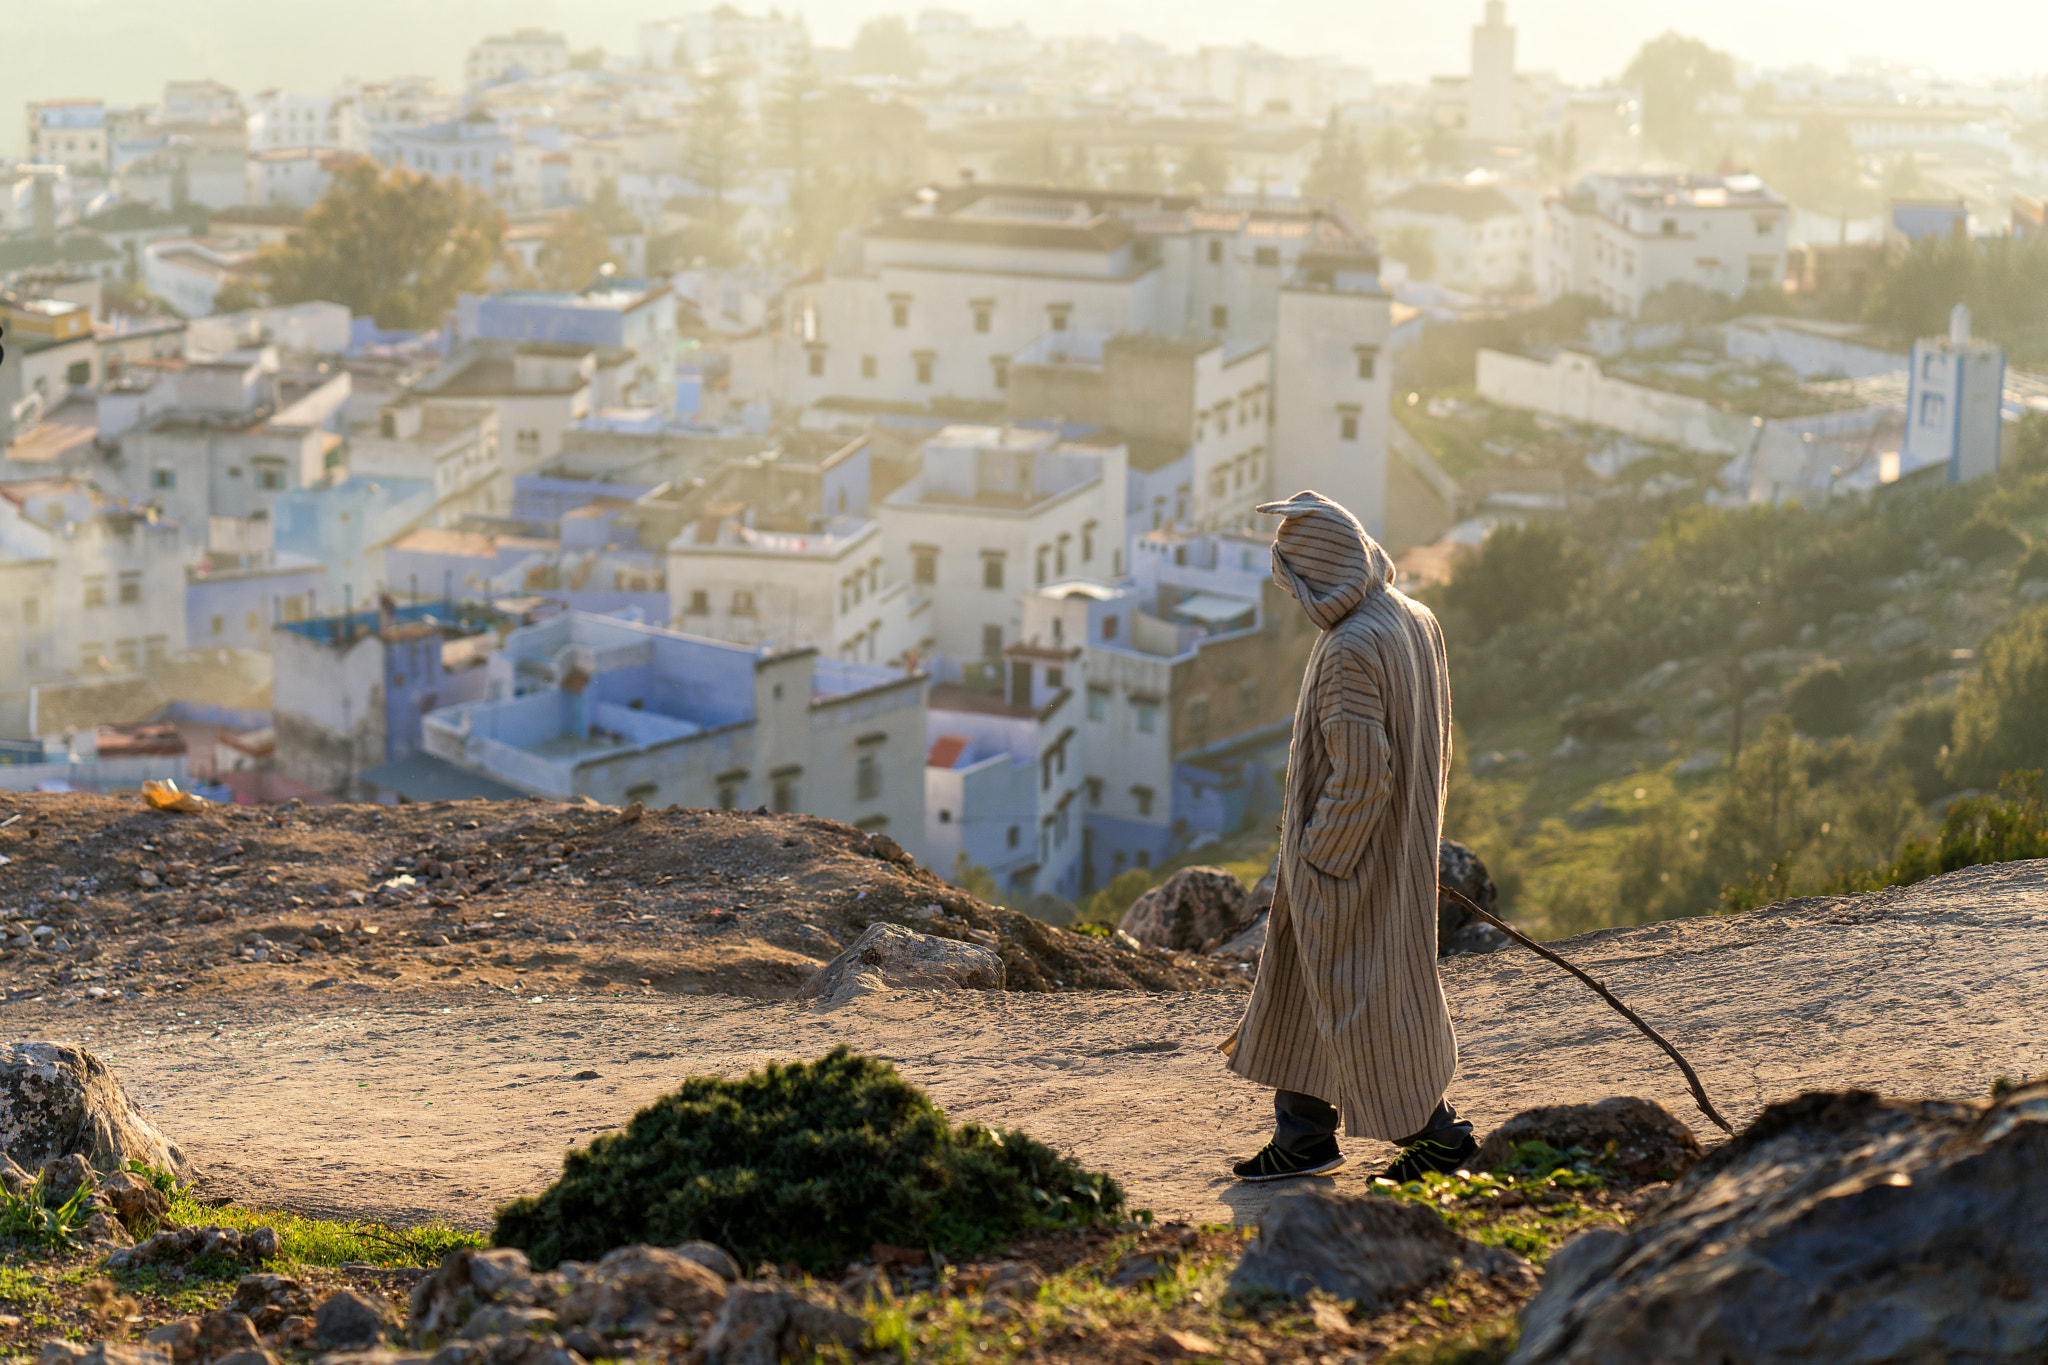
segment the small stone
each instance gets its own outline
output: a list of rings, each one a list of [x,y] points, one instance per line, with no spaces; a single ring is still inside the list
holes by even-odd
[[[676,1254],[706,1267],[728,1283],[737,1282],[741,1277],[741,1271],[734,1258],[714,1243],[694,1239],[671,1248]]]
[[[898,989],[939,990],[975,989],[1002,990],[1006,972],[1001,958],[987,947],[918,933],[884,921],[873,922],[854,943],[810,977],[799,990],[798,997],[836,1007],[868,992]]]
[[[106,1198],[113,1213],[131,1230],[143,1225],[161,1220],[169,1211],[169,1199],[152,1184],[131,1172],[121,1171],[101,1182],[100,1193]]]
[[[174,1365],[187,1365],[196,1358],[197,1323],[195,1319],[185,1318],[160,1326],[147,1334],[144,1341],[166,1353]]]
[[[1410,1294],[1461,1267],[1529,1287],[1535,1283],[1534,1269],[1512,1253],[1473,1242],[1450,1229],[1436,1209],[1378,1196],[1334,1196],[1314,1189],[1277,1194],[1260,1220],[1258,1233],[1229,1279],[1232,1293],[1239,1296],[1278,1295],[1301,1300],[1316,1289],[1355,1303],[1361,1312],[1384,1312]]]

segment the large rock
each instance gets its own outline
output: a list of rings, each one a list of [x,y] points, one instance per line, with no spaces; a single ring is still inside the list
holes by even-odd
[[[1217,946],[1245,924],[1246,891],[1235,876],[1220,867],[1195,866],[1176,871],[1166,881],[1140,895],[1126,911],[1117,926],[1144,947],[1196,951]]]
[[[867,1334],[866,1320],[844,1309],[826,1293],[767,1282],[743,1282],[732,1287],[719,1314],[691,1356],[705,1365],[777,1365],[786,1360],[810,1360],[824,1346],[857,1347]]]
[[[720,1309],[727,1294],[726,1281],[710,1268],[673,1250],[645,1245],[629,1245],[612,1250],[594,1265],[587,1267],[559,1304],[558,1317],[564,1324],[584,1326],[599,1335],[647,1335],[682,1325],[694,1328],[694,1318]]]
[[[1812,1093],[1770,1107],[1744,1132],[1700,1162],[1627,1230],[1584,1233],[1551,1258],[1541,1292],[1524,1313],[1521,1339],[1509,1365],[1719,1365],[1726,1360],[1751,1365],[1896,1365],[1918,1361],[2040,1362],[2048,1351],[2048,1082],[2035,1082],[1989,1104],[1888,1100],[1866,1092]]]
[[[78,1154],[102,1175],[122,1171],[132,1159],[189,1179],[192,1173],[188,1158],[150,1123],[98,1056],[72,1045],[46,1042],[19,1042],[0,1046],[0,1151],[25,1168],[36,1169],[53,1159]]]
[[[1002,989],[1005,979],[1002,959],[989,948],[957,940],[920,934],[896,925],[879,921],[870,925],[854,943],[815,973],[800,989],[799,998],[836,1006],[868,992],[901,989]]]
[[[1309,1188],[1278,1194],[1261,1218],[1257,1234],[1229,1279],[1232,1293],[1242,1296],[1280,1295],[1299,1299],[1316,1289],[1355,1302],[1362,1311],[1379,1312],[1394,1306],[1414,1292],[1462,1267],[1524,1287],[1535,1282],[1534,1269],[1513,1253],[1476,1243],[1452,1231],[1433,1208],[1382,1196],[1340,1196]]]
[[[1484,864],[1475,851],[1460,842],[1443,837],[1439,846],[1439,884],[1460,892],[1489,913],[1498,913],[1498,891]],[[1463,952],[1492,952],[1510,942],[1500,930],[1473,916],[1449,897],[1438,898],[1438,951],[1440,957]]]
[[[321,1345],[344,1350],[367,1350],[380,1344],[393,1327],[383,1303],[345,1288],[331,1295],[318,1306],[315,1319],[315,1337]]]
[[[408,1328],[414,1346],[431,1347],[459,1334],[479,1308],[501,1301],[531,1306],[541,1294],[541,1283],[523,1252],[513,1248],[479,1249],[458,1248],[448,1253],[434,1272],[416,1284],[410,1297]]]
[[[1474,1163],[1474,1169],[1493,1170],[1506,1163],[1515,1145],[1537,1140],[1563,1151],[1577,1146],[1599,1158],[1612,1146],[1614,1167],[1626,1178],[1637,1183],[1676,1179],[1694,1167],[1704,1152],[1692,1130],[1656,1102],[1633,1097],[1613,1097],[1595,1103],[1539,1107],[1519,1113],[1487,1136]]]

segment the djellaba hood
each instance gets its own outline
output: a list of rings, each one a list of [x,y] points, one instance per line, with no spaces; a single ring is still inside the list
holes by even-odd
[[[1256,512],[1283,517],[1271,551],[1274,580],[1290,589],[1312,622],[1323,631],[1333,628],[1375,592],[1391,586],[1396,572],[1391,558],[1346,508],[1317,492],[1303,491],[1286,500],[1257,505]]]

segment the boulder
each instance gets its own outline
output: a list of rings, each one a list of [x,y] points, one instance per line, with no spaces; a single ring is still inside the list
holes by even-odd
[[[1498,914],[1498,891],[1484,864],[1474,850],[1458,841],[1442,838],[1439,845],[1439,883],[1461,893],[1489,912]],[[1438,898],[1438,951],[1440,957],[1460,952],[1490,952],[1510,942],[1498,929],[1475,917],[1449,898]]]
[[[728,1284],[741,1279],[741,1270],[732,1256],[716,1244],[706,1241],[696,1240],[683,1243],[671,1248],[677,1255],[693,1260],[711,1270]]]
[[[1419,1289],[1463,1268],[1519,1286],[1534,1285],[1535,1273],[1526,1261],[1510,1252],[1476,1243],[1452,1231],[1433,1208],[1380,1196],[1341,1196],[1310,1188],[1277,1194],[1260,1220],[1258,1232],[1229,1279],[1232,1293],[1241,1297],[1278,1296],[1301,1299],[1315,1289],[1355,1303],[1362,1312],[1385,1312]]]
[[[901,989],[1002,989],[1005,977],[1002,959],[989,948],[957,940],[921,934],[880,920],[868,926],[859,939],[810,977],[798,992],[800,998],[836,1007],[868,992]]]
[[[447,1253],[438,1269],[415,1284],[410,1299],[408,1329],[415,1346],[432,1346],[460,1334],[470,1318],[482,1306],[501,1301],[530,1305],[539,1297],[540,1285],[524,1252],[509,1247],[485,1250],[463,1247]]]
[[[1236,877],[1222,868],[1198,866],[1181,869],[1137,898],[1121,917],[1118,927],[1144,947],[1194,951],[1219,945],[1246,922],[1246,892]]]
[[[1267,909],[1262,909],[1247,926],[1215,948],[1212,955],[1230,960],[1257,965],[1265,947],[1270,914],[1270,901]]]
[[[96,1171],[107,1174],[123,1171],[132,1159],[189,1179],[192,1167],[182,1151],[156,1130],[97,1055],[71,1045],[47,1042],[18,1042],[0,1046],[0,1149],[21,1166],[34,1169],[55,1158],[79,1154]]]
[[[612,1250],[594,1265],[586,1267],[559,1305],[558,1316],[564,1324],[581,1325],[600,1335],[649,1335],[680,1324],[693,1329],[696,1317],[719,1310],[727,1294],[727,1282],[710,1268],[671,1249],[644,1245],[629,1245]]]
[[[835,1345],[849,1349],[858,1346],[866,1336],[866,1320],[842,1308],[835,1299],[819,1291],[791,1287],[771,1282],[743,1282],[732,1287],[717,1318],[692,1352],[692,1359],[706,1365],[778,1365],[785,1360],[810,1360],[819,1348]]]
[[[1982,1106],[1960,1102],[1895,1100],[1860,1091],[1811,1093],[1771,1106],[1744,1132],[1700,1161],[1624,1230],[1583,1233],[1551,1259],[1541,1291],[1527,1308],[1512,1365],[1614,1365],[1654,1360],[1663,1365],[1893,1364],[1908,1361],[2037,1362],[2048,1339],[2048,1082],[2034,1082]]]
[[[281,1253],[281,1241],[274,1227],[263,1226],[245,1231],[217,1225],[208,1225],[200,1228],[178,1228],[159,1231],[137,1245],[121,1249],[108,1257],[107,1266],[111,1269],[132,1269],[151,1264],[185,1263],[199,1256],[210,1255],[254,1265],[273,1259]]]
[[[321,1345],[335,1349],[362,1350],[378,1346],[392,1327],[383,1304],[350,1290],[341,1290],[319,1303],[315,1316],[315,1337]]]
[[[195,1359],[202,1362],[211,1362],[246,1351],[262,1352],[265,1348],[251,1318],[246,1314],[231,1310],[220,1310],[201,1315],[196,1321],[193,1348]]]
[[[1691,1169],[1703,1155],[1703,1147],[1689,1128],[1658,1103],[1634,1097],[1613,1097],[1595,1103],[1537,1107],[1515,1115],[1486,1137],[1474,1162],[1474,1169],[1493,1170],[1505,1164],[1516,1144],[1538,1140],[1560,1150],[1579,1147],[1599,1158],[1613,1144],[1613,1163],[1623,1178],[1638,1183],[1677,1179]]]
[[[101,1182],[99,1190],[112,1213],[131,1230],[159,1221],[168,1214],[170,1203],[169,1198],[149,1182],[128,1171],[121,1171]]]

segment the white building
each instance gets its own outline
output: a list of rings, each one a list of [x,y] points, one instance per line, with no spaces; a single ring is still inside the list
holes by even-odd
[[[345,96],[293,92],[274,89],[255,94],[248,103],[248,147],[251,154],[292,150],[369,152],[369,133],[354,99]]]
[[[762,67],[771,73],[782,71],[810,47],[807,30],[800,15],[772,10],[767,15],[749,15],[728,4],[687,13],[678,19],[639,23],[636,33],[636,51],[642,63],[658,70],[716,64]]]
[[[110,170],[107,112],[103,100],[82,98],[51,100],[29,103],[27,114],[26,162],[35,165],[60,166],[74,174],[104,177]]]
[[[469,53],[465,69],[466,83],[472,89],[510,79],[531,79],[551,76],[568,69],[570,53],[566,39],[561,34],[536,28],[524,28],[509,34],[488,36]]]
[[[434,711],[423,722],[424,750],[443,761],[533,794],[564,800],[587,796],[607,804],[644,803],[808,813],[840,820],[872,832],[886,831],[916,857],[924,853],[925,676],[898,669],[820,659],[812,650],[764,651],[579,611],[512,631],[489,659],[485,700]]]
[[[19,660],[28,681],[65,671],[95,675],[115,670],[131,671],[156,664],[186,647],[184,551],[178,527],[158,518],[153,511],[121,507],[76,481],[39,480],[0,485],[0,548],[8,559],[47,566],[26,578],[12,576],[27,595],[15,603],[26,656]]]
[[[1476,140],[1496,143],[1514,140],[1518,132],[1515,116],[1515,29],[1505,21],[1505,0],[1486,0],[1484,21],[1472,29],[1467,135]]]
[[[1273,348],[1277,408],[1272,421],[1270,489],[1277,497],[1312,488],[1344,504],[1377,537],[1385,530],[1390,302],[1379,281],[1377,255],[1364,250],[1306,254],[1278,295],[1279,322]]]
[[[213,314],[218,295],[231,279],[253,279],[256,248],[234,245],[220,238],[173,238],[150,242],[143,248],[142,273],[144,286],[190,319]]]
[[[1789,213],[1785,202],[1753,175],[1710,176],[1641,174],[1596,174],[1547,202],[1536,284],[1545,302],[1570,294],[1588,294],[1624,315],[1636,315],[1648,296],[1671,285],[1689,285],[1733,298],[1753,289],[1777,289],[1785,275]]]
[[[432,484],[435,500],[434,523],[445,524],[458,513],[500,511],[496,498],[502,479],[498,409],[489,402],[438,398],[409,391],[379,412],[375,422],[350,429],[346,453],[348,475],[427,480]]]
[[[254,205],[310,208],[325,195],[336,174],[357,158],[354,153],[304,149],[255,152],[247,160],[247,201]]]
[[[1062,441],[1056,431],[1028,428],[959,425],[946,428],[922,444],[919,471],[878,503],[875,514],[883,529],[884,581],[908,581],[913,594],[930,602],[918,648],[954,662],[978,660],[995,667],[1023,631],[1022,595],[1034,587],[1069,579],[1109,582],[1124,576],[1126,449],[1122,443],[1098,445]]]
[[[380,139],[381,154],[393,163],[434,179],[456,178],[497,199],[509,200],[515,192],[514,139],[488,113],[478,110],[459,118],[413,127],[393,128]]]
[[[1904,470],[1940,463],[1946,467],[1948,482],[1957,483],[1995,473],[1999,465],[2005,368],[2005,354],[1995,343],[1971,337],[1969,308],[1959,303],[1953,309],[1948,337],[1918,340],[1912,350],[1905,438],[1899,463]]]
[[[1373,213],[1375,227],[1385,236],[1408,227],[1427,235],[1437,260],[1436,280],[1454,289],[1483,294],[1530,288],[1534,280],[1534,227],[1530,215],[1494,185],[1453,182],[1419,182],[1381,202]]]

